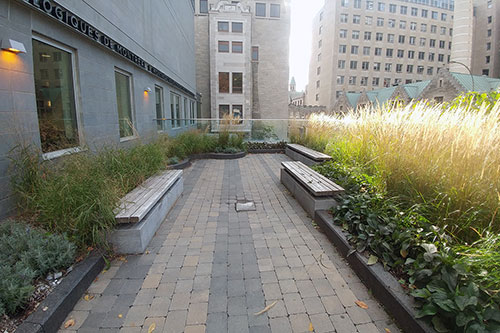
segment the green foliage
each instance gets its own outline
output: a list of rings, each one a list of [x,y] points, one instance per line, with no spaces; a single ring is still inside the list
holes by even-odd
[[[500,97],[500,91],[492,91],[487,93],[471,92],[471,91],[466,93],[459,96],[449,103],[443,104],[443,108],[446,109],[450,108],[455,109],[462,107],[470,108],[470,109],[478,111],[482,108],[486,108],[487,110],[491,110],[498,101]]]
[[[270,142],[253,142],[251,141],[246,143],[247,147],[247,149],[251,150],[270,149],[282,149],[284,150],[286,148],[287,142],[283,141],[277,142],[268,143]]]
[[[76,247],[63,236],[46,233],[28,226],[27,224],[9,221],[0,224],[0,314],[4,311],[8,314],[13,314],[28,300],[34,289],[32,283],[34,279],[45,276],[49,273],[66,268],[74,262]]]
[[[174,157],[170,157],[167,161],[167,164],[170,165],[178,164],[180,161],[178,157],[176,156],[172,156]]]
[[[266,124],[262,122],[254,121],[252,124],[251,135],[251,139],[254,140],[278,140],[278,136],[276,135],[274,131],[274,127],[271,125],[266,125]]]

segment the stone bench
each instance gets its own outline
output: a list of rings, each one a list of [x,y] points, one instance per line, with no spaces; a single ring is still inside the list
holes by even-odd
[[[300,161],[308,166],[319,164],[326,161],[331,160],[331,156],[325,154],[311,149],[298,144],[287,144],[285,151],[285,154],[295,161]]]
[[[132,254],[143,253],[159,227],[172,207],[183,192],[183,185],[182,170],[167,170],[158,175],[151,177],[126,195],[120,202],[119,206],[115,211],[116,228],[109,236],[109,240],[115,248],[116,252],[124,254]]]
[[[334,197],[344,192],[344,189],[327,178],[313,170],[300,161],[283,161],[280,177],[281,181],[293,195],[299,203],[310,216],[314,218],[316,210],[327,210],[337,205]]]

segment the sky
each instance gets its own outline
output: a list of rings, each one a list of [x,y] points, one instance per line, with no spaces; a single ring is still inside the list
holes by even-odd
[[[290,45],[290,77],[295,77],[298,92],[304,90],[308,82],[308,73],[312,39],[312,26],[313,18],[324,4],[324,0],[291,0],[291,22]]]

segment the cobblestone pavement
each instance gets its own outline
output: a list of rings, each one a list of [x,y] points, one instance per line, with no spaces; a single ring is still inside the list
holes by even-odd
[[[195,162],[184,174],[185,191],[156,234],[146,252],[141,255],[130,255],[114,261],[108,269],[102,272],[89,288],[86,296],[78,302],[66,320],[74,319],[75,324],[62,332],[70,330],[82,332],[145,332],[154,327],[154,332],[311,332],[387,332],[400,332],[394,324],[322,233],[315,229],[311,220],[279,181],[280,162],[287,159],[285,155],[274,154],[249,155],[239,160],[203,160]],[[235,212],[235,202],[243,199],[255,201],[257,211]],[[365,311],[354,303],[361,299],[368,307]],[[273,304],[269,310],[260,315],[254,314]]]

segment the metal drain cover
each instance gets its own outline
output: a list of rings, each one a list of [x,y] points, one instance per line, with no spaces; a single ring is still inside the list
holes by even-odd
[[[256,207],[254,202],[252,201],[248,201],[244,200],[242,201],[238,201],[236,202],[236,206],[235,208],[237,212],[244,211],[256,211]]]

